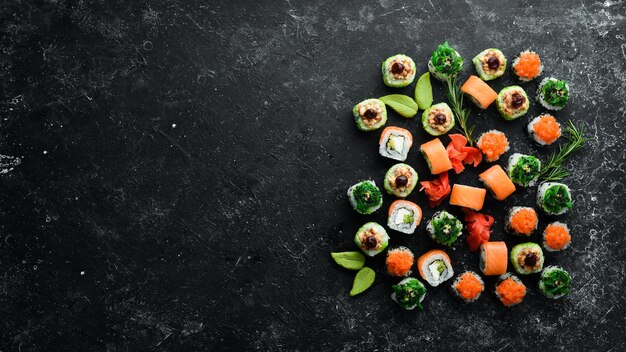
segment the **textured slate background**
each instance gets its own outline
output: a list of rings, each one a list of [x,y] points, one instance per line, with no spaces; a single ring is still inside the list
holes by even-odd
[[[51,1],[0,3],[0,205],[0,351],[80,350],[85,351],[193,350],[393,350],[401,348],[436,350],[524,350],[550,346],[557,350],[625,350],[624,250],[625,177],[624,130],[626,83],[625,4],[623,0],[589,1],[420,1],[247,1]],[[379,274],[374,287],[359,297],[347,297],[353,274],[336,266],[328,256],[330,251],[353,250],[352,235],[361,224],[370,220],[385,222],[384,209],[369,217],[356,215],[345,200],[345,190],[359,179],[372,178],[380,183],[391,162],[377,155],[378,133],[359,133],[349,113],[357,101],[394,92],[412,93],[412,88],[393,90],[382,85],[378,63],[399,51],[413,57],[423,72],[432,49],[446,39],[467,59],[462,78],[474,71],[468,60],[486,47],[497,46],[510,58],[526,48],[538,50],[546,64],[545,73],[570,80],[573,97],[570,105],[556,116],[586,124],[595,140],[568,165],[576,205],[574,211],[563,218],[573,230],[573,245],[567,252],[547,255],[546,263],[562,265],[573,274],[574,292],[564,300],[548,301],[535,289],[536,276],[523,279],[531,289],[524,304],[506,311],[489,292],[476,305],[462,306],[444,287],[429,289],[423,312],[403,312],[389,300],[390,286],[398,280],[384,276],[382,256],[367,261]],[[513,151],[543,155],[523,133],[527,117],[507,124],[500,119],[492,106],[487,112],[471,111],[479,133],[495,127],[508,133]],[[534,190],[521,190],[502,204],[489,197],[485,209],[497,218],[492,239],[517,242],[502,233],[503,206],[533,204]],[[423,227],[413,237],[392,233],[392,246],[407,245],[419,255],[435,245],[423,235]],[[462,241],[450,252],[456,269],[477,269],[477,258]],[[415,121],[391,114],[388,124],[409,127],[418,144],[427,138]],[[420,155],[413,149],[408,160],[424,179],[430,178]],[[452,179],[478,186],[477,175],[487,164]],[[433,212],[417,192],[409,198],[424,206],[426,219]],[[514,82],[508,74],[492,84],[496,90]],[[442,86],[435,82],[435,102],[444,100]],[[524,85],[534,97],[537,82]],[[528,117],[541,112],[535,104]],[[541,227],[551,219],[542,216]]]

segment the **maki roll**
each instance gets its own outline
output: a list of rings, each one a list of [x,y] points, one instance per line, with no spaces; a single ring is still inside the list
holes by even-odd
[[[353,107],[353,113],[358,129],[362,131],[373,131],[383,126],[387,120],[387,113],[385,103],[378,99],[366,99]]]
[[[561,127],[554,116],[547,114],[542,114],[530,121],[527,127],[527,130],[532,139],[541,146],[549,145],[555,142],[561,135]]]
[[[497,297],[505,307],[510,307],[518,304],[522,302],[527,292],[526,287],[518,277],[509,273],[505,273],[499,277],[495,287],[495,293]]]
[[[405,87],[411,84],[414,80],[416,72],[416,67],[414,61],[409,57],[403,54],[400,54],[387,58],[382,64],[382,72],[384,84],[390,87]]]
[[[560,267],[556,266],[547,266],[543,271],[540,278],[538,286],[540,291],[547,297],[553,299],[558,299],[570,293],[571,289],[571,277],[569,273]]]
[[[420,149],[432,174],[437,174],[448,171],[453,168],[452,164],[450,160],[446,149],[443,145],[439,138],[434,139],[421,145]]]
[[[550,224],[546,227],[543,233],[543,244],[545,249],[550,252],[559,251],[563,250],[569,247],[571,240],[570,230],[566,224],[557,221]]]
[[[501,275],[507,272],[508,258],[508,250],[505,242],[499,241],[494,242],[485,242],[480,245],[479,265],[480,271],[487,276]]]
[[[516,190],[515,186],[511,180],[502,168],[498,165],[494,165],[479,175],[479,179],[484,183],[486,187],[492,194],[496,199],[501,201],[505,199],[512,194]]]
[[[388,244],[389,238],[388,234],[382,226],[375,222],[368,222],[359,228],[354,239],[356,245],[368,256],[372,257],[380,253],[385,250]]]
[[[564,184],[556,182],[544,182],[538,187],[537,198],[537,203],[540,208],[548,214],[553,215],[560,215],[565,213],[572,208],[572,201],[569,187]]]
[[[537,157],[518,153],[515,153],[510,156],[508,161],[507,172],[512,182],[520,186],[525,187],[534,186],[539,177],[541,166],[541,162]]]
[[[382,205],[382,195],[380,189],[376,186],[375,181],[369,180],[362,181],[350,187],[347,192],[348,198],[351,205],[359,214],[370,214],[379,209]]]
[[[526,114],[530,106],[530,102],[524,89],[518,86],[509,86],[502,89],[499,93],[496,102],[497,109],[502,117],[506,120],[510,121]]]
[[[428,63],[429,70],[433,75],[436,78],[441,81],[445,81],[449,78],[454,77],[461,69],[464,61],[457,51],[450,47],[446,41],[444,44],[438,46],[436,50],[432,54],[431,58]]]
[[[387,192],[401,198],[407,197],[412,192],[416,185],[418,180],[418,174],[412,167],[406,164],[399,163],[391,167],[386,173],[384,181],[384,187]]]
[[[491,48],[483,51],[474,57],[472,61],[480,78],[484,81],[492,80],[502,76],[506,69],[506,59],[503,53],[499,49]]]
[[[387,252],[386,262],[386,266],[388,274],[392,276],[404,277],[410,275],[412,266],[414,261],[414,256],[412,252],[408,248],[404,247],[397,247],[399,248],[392,249]]]
[[[525,275],[539,272],[543,269],[544,257],[542,249],[538,244],[530,242],[519,244],[512,248],[510,255],[510,259],[514,269],[518,274]]]
[[[481,210],[483,206],[486,193],[485,189],[458,184],[454,184],[451,193],[450,204],[453,205],[459,206],[477,211]]]
[[[484,283],[478,274],[472,271],[466,271],[458,276],[454,281],[451,286],[452,291],[457,297],[461,299],[466,303],[471,303],[477,301],[484,289]]]
[[[445,211],[440,211],[434,214],[427,224],[426,228],[428,233],[433,240],[440,244],[450,246],[455,243],[463,228],[461,221],[451,214],[444,210]]]
[[[424,111],[422,117],[422,124],[425,131],[429,134],[435,136],[439,136],[448,132],[455,126],[455,119],[452,111],[446,103],[440,103],[431,106]]]
[[[536,52],[527,50],[520,53],[515,59],[512,64],[512,69],[513,73],[519,80],[523,82],[527,82],[532,80],[541,75],[543,69],[543,65],[539,56]]]
[[[549,77],[543,79],[537,91],[537,99],[544,108],[551,110],[561,110],[566,104],[569,98],[569,88],[567,82],[564,80],[559,80],[555,78]]]
[[[482,109],[485,109],[493,103],[497,98],[498,94],[487,84],[482,80],[476,76],[471,75],[465,83],[461,87],[461,91],[466,94],[475,105]]]
[[[426,288],[419,280],[409,277],[404,279],[397,284],[392,286],[393,292],[390,298],[401,307],[407,310],[412,310],[417,307],[420,310],[424,309],[421,303],[426,295]]]
[[[387,222],[388,227],[399,232],[409,234],[413,234],[420,222],[422,217],[422,212],[419,206],[412,202],[404,200],[396,200],[390,205],[389,209],[388,224]]]
[[[405,161],[413,142],[412,134],[407,129],[392,126],[384,128],[379,140],[379,153],[384,157],[400,161]]]
[[[491,162],[497,161],[502,154],[506,153],[509,149],[509,144],[508,140],[506,136],[503,132],[496,130],[490,130],[482,134],[477,141],[477,146],[482,153],[485,157],[486,161]]]
[[[515,206],[508,211],[505,223],[505,230],[509,233],[519,236],[529,236],[537,229],[538,221],[538,216],[535,210],[529,207],[525,207]]]
[[[433,249],[422,255],[418,260],[417,264],[420,276],[432,286],[435,287],[452,277],[454,273],[451,264],[449,256],[444,251],[436,249]]]

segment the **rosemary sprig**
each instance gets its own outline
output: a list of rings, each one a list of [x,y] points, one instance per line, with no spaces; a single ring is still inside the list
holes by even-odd
[[[467,126],[470,110],[467,108],[463,108],[463,93],[458,85],[456,76],[446,78],[446,83],[448,90],[447,96],[454,114],[457,121],[457,128],[466,138],[470,146],[474,145],[474,140],[472,135],[475,127],[475,124],[469,127]]]
[[[555,152],[550,155],[547,162],[543,165],[540,172],[539,179],[543,181],[558,181],[569,175],[569,173],[563,166],[564,162],[573,154],[584,146],[585,143],[591,139],[584,136],[584,127],[577,128],[570,119],[568,122],[568,126],[565,130],[564,137],[567,141],[566,143],[559,146],[558,152]]]

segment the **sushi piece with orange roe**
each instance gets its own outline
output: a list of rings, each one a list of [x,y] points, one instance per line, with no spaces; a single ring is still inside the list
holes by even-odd
[[[526,287],[518,277],[509,273],[507,273],[501,276],[500,275],[498,282],[495,287],[495,293],[497,297],[505,307],[510,307],[518,304],[522,302],[526,294]]]
[[[414,262],[414,256],[411,250],[405,247],[399,247],[388,251],[386,259],[386,263],[387,271],[390,275],[400,277],[405,277],[411,274],[411,268]]]
[[[539,56],[536,52],[527,50],[520,53],[515,59],[512,64],[512,69],[513,73],[519,80],[523,82],[527,82],[532,80],[538,77],[542,73],[543,69],[543,65]]]
[[[528,132],[533,139],[536,143],[542,146],[549,145],[555,142],[561,135],[561,125],[557,121],[555,117],[549,114],[541,114],[530,121],[527,128]]]
[[[520,236],[529,236],[537,229],[538,219],[537,212],[533,208],[516,206],[510,209],[507,215],[505,226],[506,231],[512,234]]]
[[[477,146],[482,153],[485,157],[486,161],[491,162],[498,160],[501,156],[509,150],[509,144],[508,140],[506,136],[503,132],[496,130],[489,130],[491,131],[484,132],[479,138],[477,142]]]
[[[466,303],[471,303],[476,301],[480,296],[484,290],[484,283],[478,274],[472,271],[465,271],[457,277],[453,283],[452,282],[451,288],[454,294],[461,299]]]
[[[565,249],[569,247],[571,241],[571,237],[569,229],[567,225],[563,223],[557,221],[550,224],[545,228],[543,235],[543,242],[544,248],[548,251],[560,251]]]

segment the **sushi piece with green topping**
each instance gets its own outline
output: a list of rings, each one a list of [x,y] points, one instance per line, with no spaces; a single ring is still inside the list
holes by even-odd
[[[518,86],[509,86],[504,88],[500,91],[496,100],[496,106],[501,116],[508,121],[516,119],[527,113],[530,106],[530,102],[524,89]]]
[[[414,61],[409,57],[403,54],[400,54],[387,58],[382,64],[382,72],[384,84],[390,87],[405,87],[411,84],[414,80],[416,72],[416,67]]]
[[[540,291],[547,297],[553,299],[558,299],[570,293],[571,289],[571,276],[567,271],[557,266],[547,266],[543,271],[540,278],[538,286]]]
[[[427,224],[427,231],[432,239],[438,243],[449,246],[455,243],[461,233],[463,226],[460,220],[451,214],[444,210],[445,211],[440,211],[434,214]]]
[[[542,80],[537,92],[537,99],[544,108],[551,110],[561,110],[566,104],[569,98],[569,88],[568,84],[565,80],[561,80],[551,77],[547,77]]]
[[[449,46],[447,42],[438,46],[436,50],[432,54],[431,58],[428,63],[429,70],[433,75],[436,78],[441,81],[445,81],[449,78],[454,77],[461,70],[464,60],[462,56],[455,50]]]
[[[372,257],[384,251],[388,245],[389,237],[385,229],[379,224],[375,222],[370,222],[363,225],[357,232],[354,239],[355,243],[363,253],[368,256]]]
[[[385,103],[378,99],[367,99],[354,106],[353,113],[356,123],[358,129],[362,131],[373,131],[385,125],[387,118],[387,113]]]
[[[370,214],[377,210],[381,207],[383,202],[382,198],[382,194],[379,188],[376,186],[375,181],[369,180],[362,181],[350,187],[347,192],[349,202],[356,211],[361,214]]]
[[[530,155],[526,155],[518,153],[515,153],[510,156],[508,161],[507,172],[510,178],[514,183],[523,187],[529,187],[534,186],[539,177],[541,166],[541,162],[537,157]]]
[[[397,284],[392,286],[393,292],[390,298],[401,307],[407,310],[412,310],[417,307],[420,310],[424,309],[421,303],[425,297],[426,293],[426,287],[417,279],[408,276]]]
[[[387,192],[401,198],[407,197],[414,189],[418,180],[418,173],[408,164],[399,163],[392,166],[386,173],[384,181],[384,187]]]
[[[545,213],[552,215],[560,215],[565,213],[571,209],[573,205],[569,187],[564,184],[556,182],[544,182],[538,187],[537,196],[537,204]]]
[[[450,131],[455,125],[455,120],[454,115],[447,103],[439,103],[429,107],[423,112],[422,119],[422,124],[425,131],[433,136],[440,136]]]
[[[492,80],[502,76],[506,69],[507,62],[503,53],[499,49],[491,48],[483,51],[474,57],[472,61],[480,78],[484,81]]]
[[[510,260],[515,270],[518,274],[525,275],[539,272],[543,269],[544,259],[544,255],[542,249],[538,244],[530,242],[522,243],[514,246],[510,253]]]

